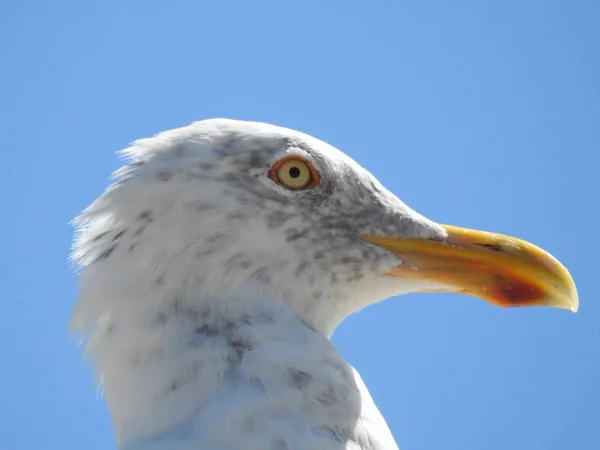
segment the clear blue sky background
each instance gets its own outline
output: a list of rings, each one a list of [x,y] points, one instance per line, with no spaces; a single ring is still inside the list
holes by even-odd
[[[569,267],[580,289],[580,313],[541,309],[501,310],[473,298],[436,294],[394,298],[348,319],[332,338],[343,354],[359,369],[403,450],[555,449],[592,450],[600,449],[600,340],[598,171],[600,164],[600,3],[596,1],[314,1],[107,1],[101,2],[4,0],[0,2],[0,120],[2,168],[0,199],[0,273],[3,287],[0,338],[2,400],[0,410],[3,449],[107,450],[116,448],[105,404],[96,398],[94,382],[65,326],[76,297],[76,278],[66,263],[72,232],[67,222],[106,188],[108,176],[120,164],[113,153],[135,139],[204,118],[222,116],[271,122],[309,132],[339,147],[369,169],[408,204],[437,221],[497,231],[528,239],[552,252]]]

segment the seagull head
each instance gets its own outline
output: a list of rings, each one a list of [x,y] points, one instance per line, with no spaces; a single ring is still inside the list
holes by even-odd
[[[346,316],[366,306],[395,295],[427,291],[445,291],[473,295],[499,306],[542,305],[577,310],[578,300],[574,283],[566,269],[548,253],[529,243],[507,236],[438,224],[413,211],[352,159],[331,146],[306,134],[268,124],[213,118],[137,141],[123,152],[129,163],[115,174],[115,183],[78,218],[79,232],[73,257],[82,268],[82,294],[74,318],[85,328],[113,309],[154,310],[166,301],[202,302],[212,309],[243,310],[251,298],[261,298],[289,306],[308,326],[328,336]],[[145,300],[126,304],[130,297]]]

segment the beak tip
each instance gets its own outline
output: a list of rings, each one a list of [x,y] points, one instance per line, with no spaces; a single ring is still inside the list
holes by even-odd
[[[574,285],[572,291],[566,296],[559,300],[552,301],[548,302],[548,306],[554,307],[570,311],[574,313],[577,313],[579,309],[579,300],[577,291]]]
[[[570,307],[570,311],[574,312],[572,313],[577,313],[579,309],[579,300],[577,296],[575,296],[571,303]]]
[[[568,279],[567,285],[569,286],[569,294],[567,297],[569,307],[565,309],[569,309],[572,313],[577,313],[579,309],[579,297],[577,288],[573,279],[565,268],[565,272],[567,273]]]

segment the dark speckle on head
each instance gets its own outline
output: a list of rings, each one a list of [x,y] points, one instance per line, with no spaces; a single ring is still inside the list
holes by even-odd
[[[345,256],[341,258],[340,259],[340,260],[343,264],[348,265],[353,265],[360,264],[361,261],[358,259],[352,256]]]
[[[195,255],[197,259],[204,259],[208,257],[214,253],[214,251],[210,249],[203,249],[205,250],[198,251]]]
[[[106,231],[97,235],[93,238],[93,242],[97,242],[101,240],[107,235],[111,232],[110,231]]]
[[[226,266],[231,270],[232,268],[236,268],[240,265],[240,261],[244,258],[244,254],[240,252],[237,252],[229,258],[228,258],[226,262]]]
[[[126,233],[127,229],[125,229],[119,232],[114,236],[112,240],[115,241],[117,241],[119,239]]]
[[[226,237],[225,233],[221,231],[217,231],[210,236],[205,239],[206,244],[207,243],[214,243],[218,242],[222,240]]]
[[[204,324],[196,329],[195,333],[203,335],[207,337],[213,337],[218,335],[222,331],[220,327],[216,325],[214,325]]]
[[[105,260],[110,257],[110,256],[116,247],[118,245],[114,244],[99,254],[95,260],[95,262],[99,262],[100,261]]]
[[[152,212],[149,210],[145,210],[139,214],[138,219],[142,221],[151,222],[152,220]]]
[[[264,311],[260,311],[258,317],[258,322],[264,324],[266,323],[271,324],[275,321],[271,313]]]
[[[230,359],[233,361],[237,361],[241,360],[246,352],[252,350],[252,344],[246,340],[240,339],[234,339],[229,342],[230,346],[234,351],[234,355],[230,354]]]
[[[318,427],[312,427],[312,431],[321,436],[328,437],[332,440],[342,443],[346,442],[348,440],[347,433],[343,433],[331,427],[325,426],[320,426]]]
[[[187,365],[187,367],[183,367],[177,375],[171,380],[169,384],[169,388],[165,394],[168,395],[173,392],[178,390],[191,383],[196,382],[199,378],[203,364],[198,362]]]
[[[264,267],[262,267],[258,269],[252,274],[251,278],[256,279],[266,284],[270,283],[271,280],[268,269]]]
[[[356,272],[350,276],[348,280],[351,282],[356,282],[361,280],[365,275],[359,272]]]
[[[110,335],[114,333],[115,331],[116,326],[115,326],[114,322],[108,325],[105,330],[105,335]]]
[[[295,271],[295,275],[298,276],[302,275],[303,272],[310,266],[310,262],[308,261],[302,261],[297,267]]]
[[[294,241],[299,239],[309,234],[311,228],[307,227],[301,230],[300,230],[293,228],[288,229],[286,232],[286,237],[287,241]]]
[[[158,312],[154,318],[153,323],[155,325],[164,325],[167,321],[167,315],[163,312]]]
[[[340,399],[339,399],[331,386],[328,386],[316,399],[318,402],[326,406],[329,406],[340,402]]]
[[[217,209],[216,205],[215,205],[211,203],[204,202],[200,203],[196,203],[194,206],[195,211],[203,212]]]
[[[315,291],[310,295],[316,300],[320,300],[323,296],[323,292],[321,291]]]
[[[142,235],[142,234],[145,230],[147,225],[142,225],[133,233],[132,237],[138,237]]]
[[[269,159],[272,151],[258,150],[254,150],[249,152],[249,163],[250,167],[255,168],[263,167]]]
[[[291,377],[292,381],[297,388],[301,390],[305,388],[309,384],[313,378],[310,374],[302,371],[291,368],[288,368],[288,371]]]
[[[234,154],[235,150],[239,143],[241,138],[241,134],[235,131],[231,131],[222,141],[220,145],[220,149],[222,153],[218,154],[221,156],[228,156]]]

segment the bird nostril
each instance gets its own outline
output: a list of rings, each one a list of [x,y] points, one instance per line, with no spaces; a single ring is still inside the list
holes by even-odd
[[[503,252],[503,250],[501,246],[497,244],[479,243],[476,244],[476,245],[484,247],[496,252]]]

